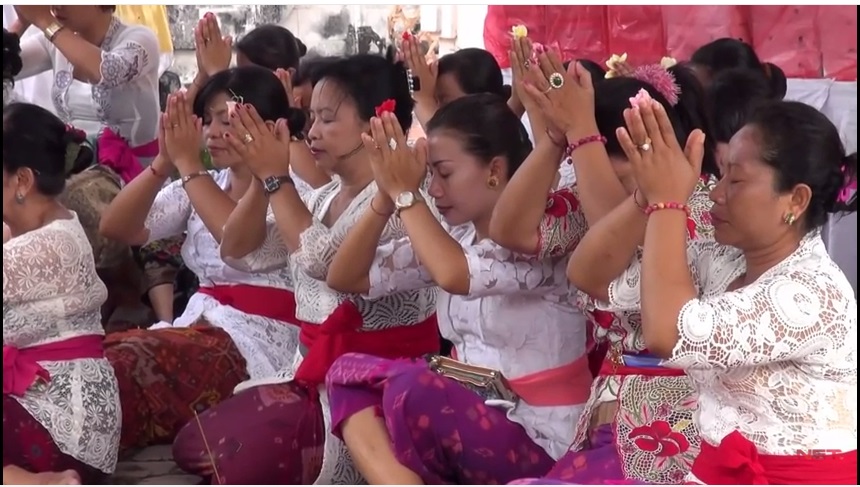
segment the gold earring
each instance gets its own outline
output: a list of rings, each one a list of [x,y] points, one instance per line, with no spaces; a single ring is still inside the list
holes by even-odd
[[[22,194],[18,193],[15,196],[15,202],[19,204],[21,204],[23,203],[25,198],[24,197]]]
[[[497,187],[499,183],[498,179],[494,176],[492,176],[488,179],[487,184],[487,186],[492,189],[496,188]]]
[[[789,213],[785,215],[784,220],[785,223],[790,226],[794,224],[796,220],[796,218],[794,214],[793,213]]]

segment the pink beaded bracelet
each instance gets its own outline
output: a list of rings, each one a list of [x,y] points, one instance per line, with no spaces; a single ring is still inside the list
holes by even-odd
[[[607,140],[604,136],[600,135],[593,135],[584,137],[568,145],[565,149],[565,157],[571,157],[572,153],[583,146],[591,143],[598,142],[606,144]]]
[[[689,207],[685,204],[678,203],[674,202],[668,202],[664,203],[657,203],[649,205],[644,211],[645,215],[650,215],[656,211],[665,210],[680,210],[684,212],[689,218],[690,212]]]

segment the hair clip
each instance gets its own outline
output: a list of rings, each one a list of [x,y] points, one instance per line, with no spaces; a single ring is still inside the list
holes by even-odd
[[[842,170],[843,175],[845,179],[842,187],[837,198],[837,202],[842,203],[847,203],[850,199],[853,194],[857,191],[857,182],[856,178],[852,178],[849,171],[848,167],[843,165]]]
[[[227,90],[231,96],[231,99],[226,102],[228,113],[230,116],[235,114],[237,104],[244,104],[244,97],[238,95],[231,89]]]
[[[410,95],[414,95],[414,91],[420,91],[421,87],[419,78],[414,77],[411,69],[406,69],[406,76],[407,80],[408,88]]]
[[[375,113],[378,118],[385,113],[393,113],[396,107],[396,100],[392,99],[385,99],[380,105],[375,108]]]
[[[675,76],[660,64],[651,64],[636,68],[631,75],[631,77],[648,84],[652,87],[666,99],[670,106],[676,106],[680,99],[681,90],[677,83]]]

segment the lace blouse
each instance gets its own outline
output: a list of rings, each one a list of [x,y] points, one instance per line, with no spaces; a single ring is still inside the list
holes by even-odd
[[[103,335],[100,310],[107,297],[107,289],[96,273],[92,251],[78,219],[76,214],[72,219],[56,220],[43,227],[19,236],[3,244],[3,345],[25,348],[88,335]],[[15,398],[49,433],[62,452],[109,475],[115,470],[120,438],[121,416],[118,386],[113,367],[103,358],[39,362],[50,374],[51,382],[34,385],[23,396]],[[29,445],[6,446],[6,448],[29,448]]]
[[[755,444],[761,454],[790,455],[815,449],[855,450],[857,445],[857,303],[850,283],[828,254],[819,233],[815,230],[805,237],[796,251],[749,285],[734,291],[725,290],[745,272],[745,259],[738,249],[709,242],[694,242],[688,248],[688,262],[699,296],[684,305],[678,317],[679,339],[666,366],[685,369],[699,393],[696,418],[703,440],[715,446],[727,435],[736,430]],[[640,308],[640,263],[637,259],[610,287],[608,309],[622,311]]]
[[[171,183],[159,192],[144,224],[149,231],[149,242],[188,233],[180,252],[184,263],[198,278],[201,286],[231,285],[242,284],[292,290],[291,272],[288,266],[258,268],[259,262],[275,260],[286,264],[287,252],[270,229],[270,237],[262,247],[245,258],[227,263],[220,256],[220,246],[194,209],[180,180]],[[194,293],[183,314],[175,319],[173,326],[191,326],[201,318],[213,326],[224,329],[231,337],[247,363],[247,372],[252,379],[269,377],[289,364],[298,345],[298,330],[296,325],[260,316],[246,314],[230,306],[223,305],[209,295]],[[209,171],[217,185],[224,190],[229,189],[231,170]],[[272,223],[274,219],[270,209],[268,218]],[[166,325],[160,324],[152,328],[159,328]]]
[[[53,69],[54,78],[51,94],[55,110],[60,118],[91,134],[97,133],[104,127],[109,127],[116,133],[127,139],[132,148],[148,143],[156,138],[160,104],[158,90],[159,49],[157,39],[152,31],[144,26],[123,24],[114,16],[101,46],[102,56],[100,69],[101,79],[93,85],[74,79],[74,67],[52,43],[40,35],[22,39],[21,52],[23,69],[15,79],[24,79]]]
[[[512,253],[487,238],[477,242],[473,225],[455,227],[452,234],[462,246],[468,262],[470,277],[469,295],[459,297],[439,290],[437,316],[442,336],[455,344],[458,359],[468,363],[500,370],[506,377],[515,378],[569,364],[582,356],[586,350],[586,320],[575,305],[575,290],[566,278],[566,258],[560,257],[543,259]],[[430,288],[436,286],[424,267],[419,263],[407,237],[381,246],[371,269],[369,299],[404,290]],[[520,402],[509,413],[509,418],[524,427],[532,439],[557,459],[567,451],[573,427],[584,405],[537,407]]]

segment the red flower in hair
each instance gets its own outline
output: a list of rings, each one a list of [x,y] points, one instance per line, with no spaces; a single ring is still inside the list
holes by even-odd
[[[401,36],[401,37],[403,41],[407,41],[411,40],[413,36],[412,35],[409,31],[404,31]]]
[[[396,101],[393,99],[387,99],[374,109],[377,117],[378,117],[385,113],[393,113],[396,107]]]

